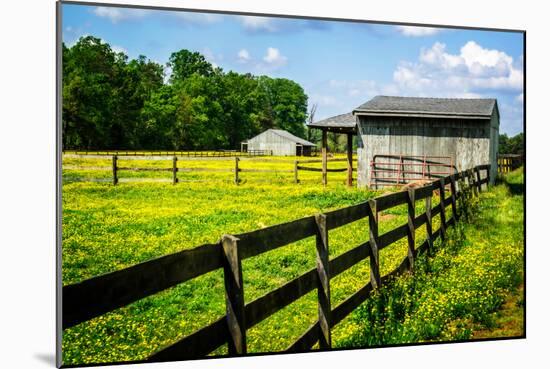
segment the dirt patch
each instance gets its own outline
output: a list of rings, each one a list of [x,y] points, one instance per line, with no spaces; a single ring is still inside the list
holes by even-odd
[[[525,335],[524,328],[524,289],[523,284],[518,288],[507,296],[505,301],[500,309],[494,313],[494,327],[490,328],[482,328],[473,330],[472,338],[486,338],[509,337],[520,337]]]
[[[379,221],[385,221],[390,220],[396,218],[396,215],[394,214],[389,214],[379,213],[378,217]]]

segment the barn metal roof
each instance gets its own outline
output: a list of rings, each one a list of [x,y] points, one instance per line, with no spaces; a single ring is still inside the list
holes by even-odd
[[[497,106],[496,99],[478,99],[456,98],[436,98],[414,97],[382,96],[377,96],[358,107],[352,112],[358,115],[381,116],[418,116],[475,119],[489,119]]]
[[[317,145],[306,140],[296,136],[284,130],[274,129],[268,129],[268,130],[264,132],[264,133],[269,131],[284,138],[294,142],[303,146],[315,146]]]

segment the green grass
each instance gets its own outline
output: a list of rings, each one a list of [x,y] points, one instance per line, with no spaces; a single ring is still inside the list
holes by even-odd
[[[387,288],[382,289],[353,313],[348,331],[340,332],[336,341],[338,347],[358,347],[419,342],[460,340],[483,337],[523,336],[523,309],[519,306],[510,309],[510,299],[521,304],[524,300],[515,298],[523,280],[524,227],[523,188],[523,172],[521,168],[501,179],[499,184],[470,202],[470,216],[449,231],[447,242],[437,242],[436,255],[432,259],[422,255],[415,264],[416,271],[413,276],[408,275],[398,278]]]
[[[224,234],[236,234],[357,203],[382,194],[378,192],[349,188],[344,185],[346,173],[329,173],[329,185],[324,189],[320,184],[320,173],[300,172],[301,183],[293,184],[293,174],[242,173],[243,182],[237,186],[232,183],[232,173],[190,173],[205,182],[186,182],[177,184],[148,182],[119,184],[79,182],[88,177],[97,178],[99,171],[82,169],[64,169],[63,202],[63,284],[67,285],[167,254],[217,241]],[[215,271],[64,331],[63,342],[63,360],[65,364],[101,363],[143,359],[163,346],[172,343],[225,314],[223,276],[221,271]],[[312,237],[243,261],[243,270],[246,302],[252,301],[315,266],[315,239]],[[248,352],[271,352],[283,350],[298,337],[317,319],[317,299],[314,291],[247,331]],[[368,240],[368,220],[364,219],[331,231],[329,237],[330,259]],[[369,280],[369,266],[366,260],[331,280],[332,307],[336,306]],[[407,240],[403,239],[380,252],[381,273],[385,274],[394,269],[407,253]],[[403,205],[380,213],[380,234],[406,223],[407,205]],[[243,160],[240,167],[292,169],[295,158],[262,158],[262,160]],[[357,322],[350,316],[333,329],[335,345],[346,341],[358,328]],[[111,165],[110,159],[64,158],[63,165],[80,168]],[[195,160],[177,163],[181,167],[225,168],[235,163],[230,161]],[[129,161],[124,166],[170,166],[171,162]],[[418,229],[417,245],[425,239],[425,229]],[[129,173],[148,180],[152,173]],[[418,201],[417,213],[423,212],[423,201]],[[227,348],[221,347],[215,354],[224,355]],[[434,229],[438,229],[439,217],[434,217]],[[334,167],[343,167],[346,163],[329,163]],[[153,173],[170,179],[170,173]],[[105,170],[105,178],[110,178],[110,172]],[[439,202],[434,196],[432,206]]]
[[[345,173],[329,173],[329,185],[324,189],[320,184],[320,173],[300,172],[301,183],[294,185],[292,172],[282,179],[270,174],[243,173],[243,182],[238,186],[231,183],[232,173],[195,173],[203,179],[230,177],[218,182],[190,182],[174,185],[166,183],[122,183],[116,187],[106,183],[66,181],[63,187],[63,285],[70,284],[170,253],[217,241],[224,234],[235,234],[358,203],[381,193],[345,187]],[[63,344],[63,359],[65,364],[94,363],[143,359],[164,345],[170,344],[225,314],[223,278],[221,271],[215,271],[64,331]],[[315,266],[315,239],[312,237],[244,261],[245,301],[251,301]],[[247,334],[249,352],[269,352],[283,350],[317,319],[316,293],[312,292],[249,330]],[[330,258],[335,257],[368,239],[368,221],[364,219],[330,232]],[[333,307],[366,283],[369,277],[368,261],[364,261],[333,279],[331,286]],[[383,250],[381,254],[382,272],[387,273],[397,265],[406,253],[406,239]],[[242,168],[292,168],[294,158],[263,158],[263,161],[242,161]],[[406,208],[400,207],[382,215],[381,233],[406,222]],[[66,159],[62,163],[73,166],[107,166],[111,161],[94,159]],[[229,165],[226,161],[205,161],[185,161],[178,165],[216,168]],[[64,178],[75,178],[83,175],[77,170],[64,170]],[[85,175],[97,176],[97,171],[89,170]],[[346,166],[342,162],[329,164],[335,167]],[[138,166],[159,164],[143,161]],[[140,172],[135,175],[147,177],[147,173]],[[216,354],[225,354],[223,346]]]

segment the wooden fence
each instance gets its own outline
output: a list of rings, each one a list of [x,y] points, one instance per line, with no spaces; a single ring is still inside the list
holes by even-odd
[[[104,167],[96,166],[87,168],[93,170],[112,170],[112,182],[115,186],[119,183],[120,171],[155,172],[169,172],[173,174],[171,180],[173,184],[179,183],[178,172],[221,172],[234,173],[233,182],[238,185],[241,181],[240,173],[248,172],[253,173],[273,173],[277,174],[288,173],[294,173],[294,183],[299,183],[299,171],[309,171],[322,172],[322,168],[307,167],[299,164],[314,163],[322,163],[321,159],[298,160],[294,161],[294,168],[286,170],[282,169],[240,168],[239,164],[242,158],[235,155],[235,163],[233,167],[223,168],[203,168],[197,167],[183,168],[178,166],[178,156],[169,157],[164,155],[154,156],[133,155],[129,156],[123,155],[110,155],[90,154],[86,155],[76,154],[64,154],[68,157],[92,157],[98,159],[112,159],[112,167]],[[159,160],[161,161],[172,160],[173,164],[169,168],[126,166],[119,166],[120,159],[125,160]],[[326,172],[344,172],[348,170],[347,168],[327,168]],[[335,159],[329,159],[328,162],[348,162],[345,158],[337,158]],[[206,156],[199,160],[208,159],[214,160],[221,157],[210,156]],[[274,163],[288,162],[286,161],[269,160],[265,162]],[[65,169],[81,169],[76,166],[64,166]],[[202,180],[186,180],[186,182],[194,182]],[[188,158],[184,156],[184,160],[193,160]],[[288,161],[290,167],[292,162]],[[357,168],[353,168],[354,173]],[[170,181],[167,177],[166,181]],[[86,170],[86,167],[81,168]]]
[[[226,313],[210,324],[152,354],[146,361],[180,360],[204,357],[227,342],[230,356],[247,354],[247,330],[311,291],[317,290],[318,302],[318,319],[293,343],[287,348],[287,352],[307,352],[318,342],[321,349],[332,348],[331,329],[367,299],[371,291],[383,285],[393,276],[414,270],[414,261],[418,255],[430,249],[437,238],[445,239],[446,229],[458,220],[465,194],[477,194],[489,184],[490,165],[482,165],[469,170],[447,176],[422,187],[383,196],[352,206],[237,235],[224,235],[218,243],[205,245],[168,255],[127,268],[63,287],[62,291],[63,311],[62,326],[68,328],[217,269],[224,269]],[[317,266],[265,295],[245,304],[241,261],[312,236],[316,238]],[[370,281],[334,308],[331,307],[330,280],[367,257],[370,263]],[[369,221],[369,239],[329,261],[329,231],[367,217]],[[397,268],[385,276],[380,275],[379,251],[407,236],[409,250]],[[408,206],[408,222],[379,236],[379,212],[404,204]],[[419,247],[415,248],[415,230],[425,225],[427,237]],[[426,211],[421,214],[416,214],[416,203],[424,199]],[[440,216],[440,228],[432,231],[432,219]],[[432,196],[439,196],[439,203],[432,208]],[[445,209],[450,206],[452,210],[450,218],[446,220]],[[446,196],[445,188],[449,188],[450,196]]]
[[[104,156],[104,155],[131,156],[170,156],[193,157],[224,157],[247,156],[272,156],[273,154],[272,150],[251,150],[243,152],[239,152],[235,150],[215,150],[209,151],[205,150],[197,151],[175,151],[153,150],[149,151],[145,150],[132,151],[122,150],[102,150],[98,151],[76,150],[65,150],[62,154],[95,156],[99,155]]]
[[[294,179],[295,183],[299,183],[299,176],[298,174],[300,170],[305,171],[323,172],[323,168],[317,168],[300,165],[300,164],[321,163],[322,165],[322,159],[310,159],[306,160],[296,160],[294,163]],[[348,171],[348,167],[344,168],[327,168],[325,172],[344,172]],[[335,159],[328,159],[327,162],[348,162],[348,158],[337,158]],[[353,168],[353,171],[356,172],[356,168]]]
[[[498,167],[498,173],[507,173],[512,171],[518,168],[523,165],[525,160],[524,155],[514,154],[499,154],[497,159]]]

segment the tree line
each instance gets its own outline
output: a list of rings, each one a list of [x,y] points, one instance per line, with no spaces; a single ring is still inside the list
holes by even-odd
[[[499,135],[499,148],[498,150],[499,154],[524,154],[525,152],[524,133],[520,133],[512,137],[508,137],[507,133]]]
[[[200,53],[183,49],[171,54],[166,67],[143,56],[131,60],[122,52],[115,52],[108,44],[93,36],[81,37],[73,46],[62,45],[63,68],[62,85],[63,109],[62,119],[63,149],[148,149],[185,150],[238,149],[241,142],[270,128],[284,129],[300,137],[306,138],[307,96],[301,86],[292,80],[224,71],[208,62]],[[169,76],[164,69],[170,70]]]

